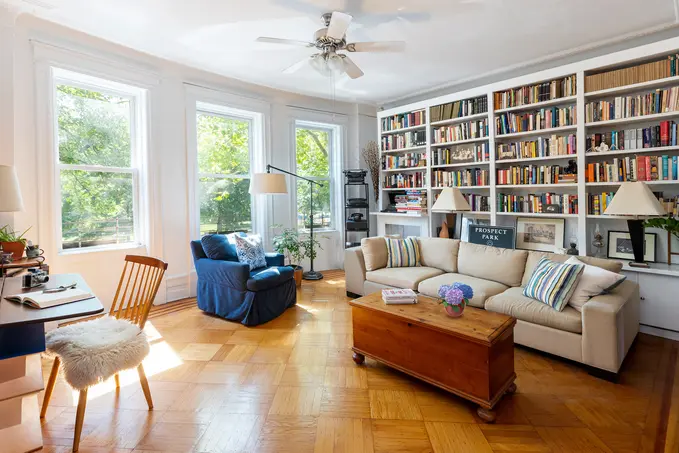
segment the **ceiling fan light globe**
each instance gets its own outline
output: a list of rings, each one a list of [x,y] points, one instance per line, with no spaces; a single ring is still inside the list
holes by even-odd
[[[309,61],[311,67],[320,74],[327,77],[331,75],[332,71],[330,69],[326,60],[323,56],[319,54],[320,55],[315,55],[311,57],[310,62]]]
[[[327,60],[327,64],[330,70],[336,74],[343,74],[345,71],[345,62],[343,57],[339,55],[335,54],[329,56]]]

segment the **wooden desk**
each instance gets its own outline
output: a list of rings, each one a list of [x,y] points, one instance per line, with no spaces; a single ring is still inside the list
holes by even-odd
[[[40,310],[5,300],[0,300],[0,444],[4,453],[36,451],[42,447],[42,438],[37,395],[44,387],[40,354],[45,348],[44,322],[55,321],[101,313],[105,310],[97,297],[90,299]],[[45,289],[77,282],[79,288],[90,290],[80,275],[76,274],[51,275]],[[21,290],[21,278],[7,278],[5,285],[4,295],[35,291],[39,289]]]

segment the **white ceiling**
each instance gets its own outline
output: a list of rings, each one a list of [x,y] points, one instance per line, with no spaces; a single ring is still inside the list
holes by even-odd
[[[335,83],[335,95],[340,99],[379,103],[409,96],[421,91],[516,67],[527,63],[675,23],[677,19],[674,0],[302,0],[10,0],[29,8],[36,16],[151,54],[212,72],[267,86],[317,96],[332,97],[332,83],[308,67],[293,75],[281,74],[282,70],[316,50],[254,42],[259,35],[309,41],[322,24],[319,18],[322,13],[337,10],[352,14],[355,19],[347,34],[348,41],[387,40],[405,40],[408,48],[404,54],[352,54],[353,59],[367,75],[357,80],[342,79]]]

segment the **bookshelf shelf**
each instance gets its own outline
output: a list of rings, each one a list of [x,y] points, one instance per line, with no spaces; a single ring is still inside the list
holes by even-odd
[[[533,189],[562,188],[571,188],[569,189],[577,188],[578,184],[576,183],[563,183],[559,184],[515,184],[509,185],[497,184],[496,186],[497,190],[501,190],[505,188],[518,189]]]
[[[665,112],[657,114],[645,115],[633,117],[591,122],[585,124],[586,128],[602,127],[612,125],[621,125],[642,122],[651,122],[657,120],[661,120],[679,117],[679,111],[673,111],[671,112]]]
[[[452,168],[459,167],[477,166],[484,165],[489,165],[490,161],[480,161],[478,162],[472,162],[458,163],[450,164],[432,165],[431,168],[434,169]]]
[[[535,103],[529,104],[525,104],[518,106],[500,109],[495,110],[495,114],[510,112],[515,111],[523,111],[537,109],[550,106],[570,104],[574,104],[577,100],[577,96],[568,96]]]
[[[462,211],[459,213],[465,215],[484,216],[490,216],[491,213],[488,211]]]
[[[404,128],[395,129],[381,132],[381,135],[388,135],[401,133],[411,131],[424,129],[428,126],[425,124],[420,124],[422,125],[417,125]]]
[[[433,127],[442,126],[473,120],[480,119],[488,117],[488,112],[481,113],[460,117],[444,120],[433,122],[429,125]]]
[[[494,137],[497,139],[504,140],[510,138],[527,137],[531,136],[550,135],[557,133],[564,132],[568,132],[577,130],[577,125],[571,125],[567,126],[563,126],[543,129],[531,131],[526,131],[514,133],[502,134],[498,134]]]
[[[419,146],[411,147],[398,149],[386,150],[382,150],[381,153],[384,154],[389,154],[393,153],[406,152],[425,149],[428,147],[425,145],[421,145]]]
[[[630,154],[649,153],[653,153],[657,152],[659,153],[675,151],[679,151],[679,146],[666,146],[662,147],[657,147],[645,148],[622,150],[611,151],[605,152],[588,152],[584,155],[587,157],[605,157],[611,155],[623,155]]]
[[[408,167],[404,168],[384,169],[380,171],[388,173],[399,172],[420,171],[426,171],[428,167]]]
[[[482,186],[456,186],[458,189],[463,190],[469,190],[484,189],[488,189],[492,186],[488,185],[484,185]],[[448,186],[442,186],[440,187],[433,187],[432,190],[443,190],[444,188],[448,188]]]
[[[486,141],[490,140],[488,136],[485,137],[475,138],[457,141],[446,142],[440,143],[434,143],[430,146],[433,147],[437,147],[450,146],[466,144],[473,143],[477,143]]]
[[[679,180],[654,180],[652,181],[643,181],[648,185],[655,185],[659,186],[666,185],[679,185]],[[594,187],[599,186],[603,187],[610,186],[619,186],[623,184],[623,182],[586,182],[586,187]]]
[[[664,78],[650,81],[622,86],[608,89],[593,91],[585,93],[585,99],[600,98],[615,95],[627,94],[647,89],[664,87],[666,86],[679,85],[679,76],[672,77]]]
[[[597,215],[589,214],[585,216],[589,219],[599,219],[620,220],[626,220],[630,218],[630,217],[625,216],[609,215]]]
[[[549,213],[533,213],[511,212],[497,212],[496,214],[500,216],[504,216],[527,217],[538,217],[559,218],[577,218],[578,214]]]
[[[427,190],[427,187],[415,187],[413,188],[381,188],[382,191],[399,191],[418,190]]]
[[[544,161],[567,160],[577,159],[577,154],[569,154],[571,155],[547,156],[543,157],[527,158],[505,159],[496,160],[496,164],[519,163],[529,162]]]

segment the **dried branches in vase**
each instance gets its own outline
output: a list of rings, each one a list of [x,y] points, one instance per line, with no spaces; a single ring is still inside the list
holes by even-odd
[[[362,150],[362,156],[370,172],[374,191],[375,200],[376,204],[379,200],[380,179],[380,166],[381,166],[379,149],[377,143],[374,141],[369,141]]]

